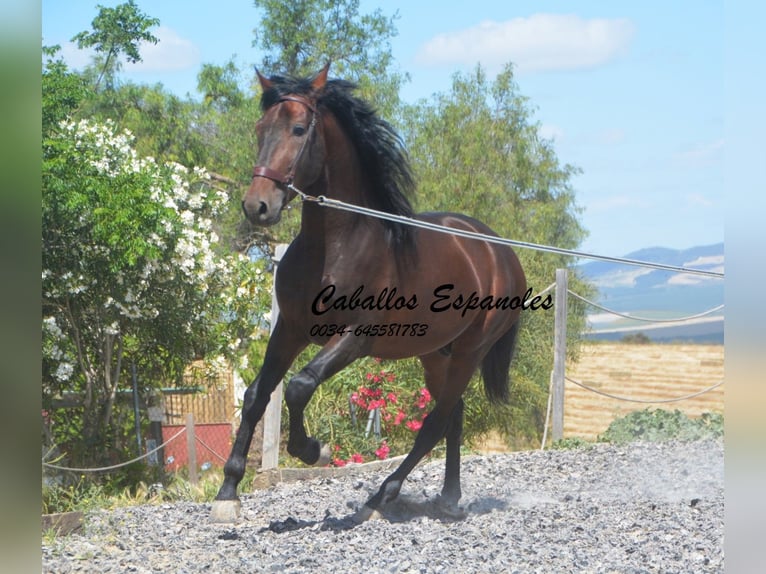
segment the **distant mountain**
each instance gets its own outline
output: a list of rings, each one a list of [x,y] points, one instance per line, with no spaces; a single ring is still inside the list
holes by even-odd
[[[700,313],[724,303],[724,280],[716,278],[658,270],[610,262],[594,261],[579,266],[580,273],[598,288],[599,293],[596,302],[612,310],[639,316],[674,318]],[[593,308],[589,311],[591,327],[595,331],[602,331],[600,338],[618,338],[622,335],[607,332],[620,329],[619,333],[643,331],[654,339],[667,338],[683,339],[687,330],[689,339],[706,339],[712,330],[713,339],[723,339],[723,321],[720,317],[716,320],[709,318],[689,324],[690,329],[685,329],[683,325],[675,324],[673,328],[655,328],[654,324],[626,321],[604,313]],[[683,250],[677,250],[661,247],[646,248],[627,254],[624,258],[719,272],[724,272],[724,243],[699,246]]]

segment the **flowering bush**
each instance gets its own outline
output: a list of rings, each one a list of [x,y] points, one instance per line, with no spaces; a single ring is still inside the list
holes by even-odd
[[[69,391],[82,397],[82,412],[71,418],[68,437],[57,435],[57,440],[79,442],[89,453],[98,453],[97,444],[109,444],[118,387],[125,378],[127,361],[136,363],[142,386],[174,380],[192,359],[207,358],[220,365],[243,356],[243,341],[249,337],[269,301],[269,285],[261,268],[222,246],[213,224],[228,202],[228,193],[213,186],[205,169],[188,169],[176,163],[160,163],[136,153],[130,132],[118,130],[113,122],[63,121],[43,143],[43,282],[43,401]]]
[[[402,369],[408,362],[391,363],[403,376],[384,366],[379,359],[367,358],[354,363],[333,378],[320,386],[307,407],[306,414],[307,431],[333,447],[333,466],[344,466],[349,463],[382,460],[410,452],[414,439],[414,432],[422,426],[422,422],[432,405],[429,391],[422,387],[422,376],[412,377],[406,368]],[[369,421],[377,409],[380,420],[380,436],[376,435],[374,426]]]

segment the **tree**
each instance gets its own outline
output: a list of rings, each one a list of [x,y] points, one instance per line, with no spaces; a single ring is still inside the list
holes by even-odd
[[[303,0],[296,2],[285,2],[278,0],[254,0],[255,6],[264,12],[259,27],[254,30],[255,38],[252,44],[265,52],[261,67],[267,72],[300,76],[311,76],[331,61],[333,75],[358,83],[361,97],[370,101],[387,117],[393,116],[399,105],[399,88],[407,76],[391,70],[394,64],[389,40],[397,34],[394,22],[398,16],[386,18],[380,9],[362,16],[359,12],[359,0]]]
[[[453,211],[467,213],[488,224],[501,236],[536,243],[572,249],[577,247],[586,234],[580,223],[571,178],[580,171],[572,165],[560,165],[551,143],[540,136],[538,124],[532,121],[532,109],[514,81],[512,66],[508,66],[491,82],[480,65],[470,74],[455,74],[450,92],[409,107],[405,112],[405,135],[418,185],[416,204],[418,210]],[[466,434],[478,434],[492,427],[504,429],[508,436],[536,437],[544,421],[550,369],[552,365],[553,313],[539,310],[524,312],[512,377],[512,400],[509,408],[487,417],[475,384],[467,397]],[[531,287],[536,294],[553,282],[556,268],[571,267],[572,261],[562,256],[516,248]],[[578,303],[570,301],[568,349],[574,355],[578,338],[584,324],[584,311]],[[580,293],[590,292],[574,274],[570,274],[570,285]]]
[[[42,133],[46,134],[57,127],[59,123],[69,117],[77,110],[87,94],[87,83],[83,77],[70,71],[63,60],[59,55],[60,46],[44,46],[42,50],[46,60],[43,70],[42,79]]]
[[[245,97],[238,85],[239,72],[234,61],[230,60],[223,67],[211,64],[203,64],[202,68],[198,75],[198,91],[203,94],[205,104],[223,112],[238,107],[242,104]]]
[[[159,385],[177,380],[187,363],[196,358],[237,358],[245,352],[243,342],[255,331],[270,299],[261,267],[221,247],[211,224],[229,200],[227,194],[213,186],[205,170],[141,157],[135,152],[131,135],[116,128],[114,122],[95,123],[86,119],[64,122],[43,141],[43,247],[43,406],[66,393],[74,393],[82,405],[61,429],[69,434],[57,437],[79,463],[102,462],[112,449],[121,447],[120,432],[114,417],[117,394],[129,363],[136,363],[144,384]]]
[[[92,32],[83,31],[72,38],[80,49],[93,47],[98,55],[97,63],[100,70],[95,84],[98,88],[104,78],[108,89],[114,89],[115,73],[121,69],[120,55],[124,55],[129,62],[134,63],[142,61],[139,51],[139,43],[144,42],[158,43],[158,39],[148,31],[159,24],[159,19],[149,17],[139,11],[133,0],[110,8],[98,5],[99,13],[92,22]]]

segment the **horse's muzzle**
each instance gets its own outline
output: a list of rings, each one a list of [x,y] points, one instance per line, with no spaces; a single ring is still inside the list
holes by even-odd
[[[278,223],[281,218],[281,206],[274,210],[270,209],[268,205],[265,202],[261,201],[254,205],[249,205],[244,201],[242,201],[242,208],[245,216],[251,224],[262,226],[270,226]]]

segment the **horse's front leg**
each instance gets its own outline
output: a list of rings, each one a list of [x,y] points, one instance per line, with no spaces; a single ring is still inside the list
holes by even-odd
[[[285,400],[288,407],[290,424],[287,450],[290,455],[298,458],[307,464],[322,466],[328,464],[331,458],[329,447],[320,443],[317,439],[307,436],[304,424],[304,410],[316,389],[320,383],[338,372],[363,355],[364,338],[347,334],[343,336],[334,335],[304,368],[289,381],[285,394]]]
[[[211,518],[218,522],[231,522],[239,516],[240,503],[237,494],[237,488],[244,475],[247,455],[249,451],[255,426],[263,415],[272,393],[307,342],[291,336],[281,319],[279,319],[269,341],[261,370],[251,385],[245,391],[240,425],[229,457],[224,467],[224,479],[212,507]]]

